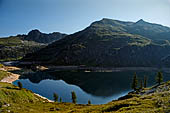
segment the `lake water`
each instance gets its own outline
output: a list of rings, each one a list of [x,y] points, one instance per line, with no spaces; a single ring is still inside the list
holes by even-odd
[[[98,72],[87,72],[89,73],[81,72],[61,72],[55,71],[57,72],[38,72],[20,76],[22,77],[20,79],[12,83],[16,85],[19,80],[23,85],[23,87],[33,91],[34,92],[48,98],[49,99],[53,100],[53,93],[57,93],[62,99],[63,102],[71,102],[71,92],[75,90],[77,97],[77,103],[80,104],[87,104],[88,100],[90,100],[92,104],[104,104],[116,99],[127,94],[131,89],[131,84],[134,73],[134,71],[110,72],[104,72],[106,73]],[[158,71],[135,71],[137,73],[138,79],[143,80],[144,76],[145,74],[148,78],[147,82],[147,86],[150,86],[155,84],[155,76],[157,72]],[[165,72],[163,72],[164,76],[164,81],[170,80],[170,74]]]

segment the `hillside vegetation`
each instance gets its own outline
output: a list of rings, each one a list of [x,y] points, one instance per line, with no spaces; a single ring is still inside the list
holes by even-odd
[[[28,41],[22,40],[18,37],[10,37],[8,38],[0,38],[0,61],[16,60],[21,59],[25,54],[34,52],[40,49],[41,48],[45,47],[45,45],[43,44],[37,43],[32,41]]]
[[[39,51],[32,54],[28,54],[22,61],[36,61],[40,63],[50,64],[57,65],[83,65],[88,66],[115,67],[150,66],[168,66],[170,60],[168,60],[170,55],[170,47],[169,42],[170,38],[170,28],[161,25],[149,23],[142,20],[140,20],[137,22],[125,22],[116,20],[106,19],[102,19],[101,21],[93,22],[90,26],[83,30],[79,32],[69,35],[62,39],[51,44],[45,48],[44,48]]]
[[[39,50],[39,49],[43,48],[48,45],[48,44],[60,39],[66,36],[66,34],[62,34],[57,32],[58,33],[53,33],[49,34],[41,33],[41,32],[37,30],[33,30],[29,32],[28,35],[20,35],[3,38],[0,38],[0,61],[4,61],[17,60],[21,59],[24,56],[29,53],[32,53]]]

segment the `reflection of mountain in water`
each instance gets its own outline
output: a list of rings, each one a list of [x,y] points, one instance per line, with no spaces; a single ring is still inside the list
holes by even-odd
[[[99,73],[95,72],[91,73],[79,72],[62,72],[54,71],[52,72],[37,72],[32,74],[26,75],[21,76],[20,79],[28,79],[32,82],[34,83],[38,83],[42,80],[49,79],[55,80],[59,80],[61,79],[68,83],[69,84],[73,84],[78,86],[84,90],[86,92],[96,96],[101,96],[106,97],[111,96],[117,94],[119,94],[124,91],[128,91],[130,90],[131,80],[134,72],[123,72],[105,73]],[[149,75],[149,84],[147,85],[153,85],[155,80],[154,80],[156,72],[138,72],[137,74],[141,77],[139,78],[143,78],[143,75]]]

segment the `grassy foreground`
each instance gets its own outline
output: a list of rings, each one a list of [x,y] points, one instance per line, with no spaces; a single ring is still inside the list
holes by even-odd
[[[0,80],[4,79],[3,78],[8,76],[9,75],[6,71],[0,70]],[[1,64],[0,67],[1,69]]]
[[[110,103],[102,105],[83,105],[68,103],[61,103],[47,102],[49,101],[43,99],[38,96],[34,95],[34,93],[24,88],[20,90],[19,89],[18,87],[8,83],[4,83],[0,82],[0,113],[2,112],[7,113],[5,112],[18,113],[49,113],[53,112],[62,113],[74,113],[72,112],[79,113],[106,113],[104,112],[122,113],[166,113],[170,112],[170,81],[168,82],[162,84],[162,85],[149,88],[142,90],[138,95],[133,92],[126,96],[124,99],[110,102]],[[6,76],[8,76],[7,72],[3,71],[0,71],[0,77],[1,79]]]

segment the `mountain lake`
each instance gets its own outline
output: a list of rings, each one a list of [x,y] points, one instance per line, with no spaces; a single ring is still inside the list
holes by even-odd
[[[147,87],[151,86],[155,84],[156,84],[155,79],[156,74],[160,70],[134,70],[129,71],[125,70],[127,71],[109,72],[81,72],[59,71],[49,71],[51,72],[45,71],[32,72],[25,74],[26,73],[20,75],[22,75],[19,80],[13,82],[16,86],[19,81],[23,84],[23,87],[33,91],[33,92],[45,97],[51,100],[53,100],[53,95],[54,93],[58,94],[59,98],[62,98],[62,102],[72,102],[71,95],[72,90],[76,93],[77,97],[77,103],[80,104],[87,104],[89,99],[90,100],[92,104],[104,104],[117,99],[125,95],[129,92],[132,91],[131,86],[133,76],[135,72],[136,72],[139,82],[144,79],[144,76],[147,76]],[[170,75],[169,71],[163,71],[164,81],[170,80]]]

